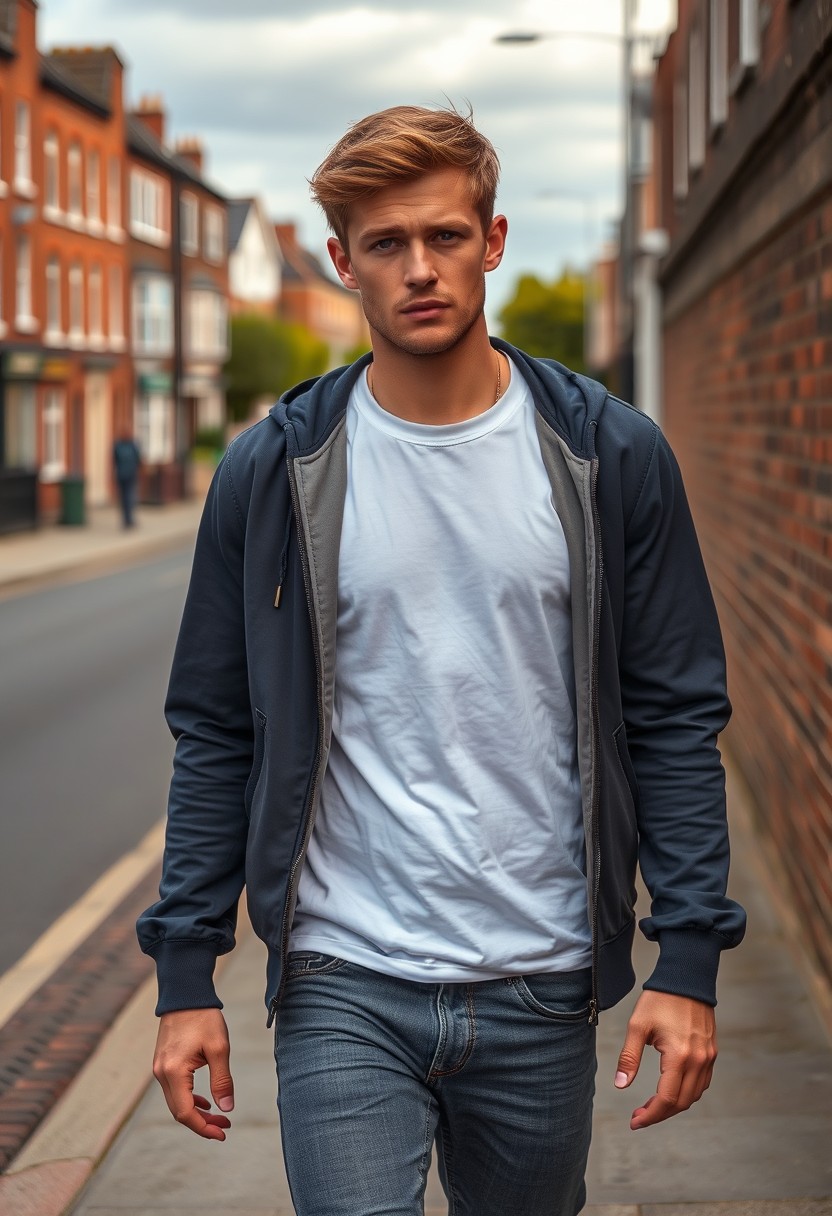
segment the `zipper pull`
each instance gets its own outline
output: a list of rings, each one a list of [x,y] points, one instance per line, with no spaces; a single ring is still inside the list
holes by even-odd
[[[266,1024],[266,1029],[270,1029],[272,1026],[277,1012],[278,1004],[277,997],[273,997],[269,1002],[268,1011],[268,1016]]]
[[[279,608],[282,594],[282,583],[277,586],[275,595],[274,604],[274,608]]]
[[[594,1026],[598,1024],[598,1009],[596,997],[592,997],[589,1002],[589,1011],[588,1024]]]

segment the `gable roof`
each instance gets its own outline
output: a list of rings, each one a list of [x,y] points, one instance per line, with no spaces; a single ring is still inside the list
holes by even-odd
[[[126,117],[127,140],[128,148],[136,154],[150,161],[170,173],[187,179],[212,194],[221,202],[226,203],[225,196],[216,188],[208,184],[200,175],[191,161],[168,150],[140,118],[131,114]]]

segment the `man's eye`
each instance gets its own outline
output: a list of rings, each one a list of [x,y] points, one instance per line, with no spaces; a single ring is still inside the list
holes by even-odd
[[[382,250],[390,249],[394,242],[394,238],[383,238],[376,242],[374,248]]]
[[[447,242],[456,239],[457,233],[450,230],[444,230],[437,233],[437,239],[441,242]]]

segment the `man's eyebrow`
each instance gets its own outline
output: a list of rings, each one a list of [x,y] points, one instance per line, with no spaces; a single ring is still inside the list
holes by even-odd
[[[399,236],[406,232],[405,226],[397,222],[393,222],[388,225],[380,225],[358,233],[358,239],[363,243],[371,242],[381,239]],[[424,225],[424,227],[432,231],[457,230],[466,233],[472,231],[472,225],[470,221],[460,216],[455,217],[451,216],[442,218]]]

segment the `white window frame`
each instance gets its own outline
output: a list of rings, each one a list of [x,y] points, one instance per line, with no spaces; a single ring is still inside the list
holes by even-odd
[[[2,147],[3,143],[2,136],[2,118],[3,108],[1,103],[0,105],[0,198],[5,198],[8,193],[8,184],[2,177]]]
[[[169,276],[140,274],[134,277],[132,288],[132,344],[134,354],[166,357],[174,354],[173,284]]]
[[[43,457],[40,470],[40,481],[45,482],[53,482],[61,478],[66,473],[66,395],[64,389],[51,386],[44,391],[42,409],[42,449]]]
[[[85,343],[84,314],[84,269],[80,262],[76,261],[71,264],[68,272],[69,302],[69,327],[68,336],[70,345],[75,348],[81,348]]]
[[[15,246],[15,327],[19,332],[32,333],[38,329],[38,322],[32,312],[32,242],[29,234],[23,233],[17,236]]]
[[[199,201],[196,195],[189,192],[183,192],[180,199],[181,248],[184,255],[195,256],[199,254]]]
[[[760,11],[760,0],[734,0],[738,5],[738,44],[736,61],[729,66],[729,86],[732,93],[737,92],[759,63],[761,46]]]
[[[220,292],[205,288],[188,291],[186,298],[186,345],[187,357],[196,360],[202,359],[224,361],[228,355],[228,325],[226,300]]]
[[[15,103],[14,177],[13,185],[14,192],[28,198],[34,197],[37,193],[35,184],[32,180],[31,115],[31,106],[28,100],[18,98]]]
[[[44,197],[43,214],[46,219],[54,221],[61,219],[60,190],[61,181],[60,168],[60,143],[56,131],[51,131],[44,137]]]
[[[138,394],[135,404],[135,427],[137,440],[145,462],[152,465],[172,463],[175,456],[175,418],[172,397],[163,393]]]
[[[121,267],[118,263],[110,265],[108,277],[108,325],[109,341],[111,349],[119,351],[125,349],[124,319],[123,272]]]
[[[203,255],[206,261],[221,265],[225,255],[225,216],[222,209],[214,205],[204,205],[203,210]]]
[[[81,144],[74,139],[67,149],[67,217],[69,224],[73,227],[80,228],[83,224],[84,215],[83,162]]]
[[[687,196],[689,187],[688,170],[688,123],[687,100],[687,81],[678,78],[674,83],[673,100],[673,195],[675,200],[682,200]]]
[[[704,166],[706,151],[706,69],[704,36],[701,24],[697,21],[691,27],[688,46],[688,158],[690,171],[696,172]]]
[[[47,260],[45,273],[46,283],[44,343],[51,345],[63,345],[65,338],[62,327],[62,275],[60,258],[55,254],[51,254]]]
[[[122,194],[122,162],[120,157],[116,155],[111,155],[108,160],[107,179],[107,234],[110,239],[120,243],[123,239]]]
[[[131,171],[130,186],[130,232],[136,238],[159,247],[167,248],[170,244],[169,187],[166,179],[142,169],[133,167]]]
[[[729,89],[728,76],[728,24],[729,12],[726,0],[710,0],[709,25],[710,63],[709,116],[712,133],[718,130],[727,122]]]
[[[99,235],[103,230],[101,210],[101,160],[99,151],[95,147],[87,150],[86,171],[86,214],[88,231],[95,235]]]
[[[105,344],[103,324],[103,273],[101,265],[97,263],[89,267],[87,282],[87,299],[89,344],[91,348],[102,349]]]

